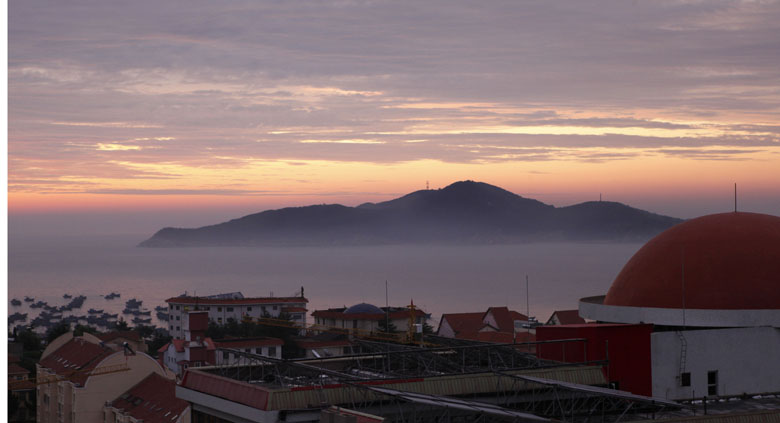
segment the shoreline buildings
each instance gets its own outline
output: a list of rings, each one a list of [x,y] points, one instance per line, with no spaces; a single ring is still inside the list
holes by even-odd
[[[225,324],[231,319],[240,322],[244,319],[249,318],[255,319],[265,317],[276,318],[287,316],[294,324],[302,326],[306,325],[306,318],[308,298],[303,297],[303,287],[300,296],[292,297],[258,297],[246,298],[239,292],[201,297],[184,295],[167,299],[169,316],[168,329],[171,336],[175,339],[184,339],[184,323],[190,311],[208,311],[208,320],[220,325]]]

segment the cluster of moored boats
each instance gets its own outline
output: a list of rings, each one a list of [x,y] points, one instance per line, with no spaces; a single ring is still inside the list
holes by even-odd
[[[87,316],[68,315],[64,317],[63,312],[69,312],[82,307],[87,297],[82,295],[75,296],[65,293],[62,298],[71,300],[68,304],[61,306],[51,306],[47,302],[27,296],[24,297],[24,302],[28,302],[31,309],[41,309],[40,314],[28,323],[35,327],[49,328],[64,322],[72,324],[86,324],[97,326],[110,327],[117,321],[119,314],[106,313],[104,309],[89,308]],[[150,310],[141,309],[143,301],[134,298],[126,301],[122,314],[134,316],[131,321],[135,324],[150,324],[152,319]],[[28,321],[28,314],[18,312],[9,316],[9,325]],[[168,314],[161,311],[168,310],[164,307],[156,307],[157,317],[161,320],[168,320]],[[119,293],[113,292],[102,297],[108,301],[120,297]],[[10,301],[12,306],[21,306],[23,302],[15,298]]]

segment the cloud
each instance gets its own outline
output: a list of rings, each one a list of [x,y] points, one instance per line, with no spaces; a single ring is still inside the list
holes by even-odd
[[[195,191],[193,173],[248,168],[272,161],[301,164],[313,161],[384,164],[429,160],[447,163],[555,162],[559,161],[602,162],[661,157],[694,160],[752,160],[755,154],[768,154],[780,147],[780,56],[776,40],[780,29],[780,2],[538,2],[477,4],[463,1],[314,3],[234,1],[223,5],[203,0],[109,4],[94,0],[68,2],[11,2],[8,13],[9,179],[32,182],[9,185],[10,190],[63,180],[122,181],[130,191],[139,179],[172,179]]]

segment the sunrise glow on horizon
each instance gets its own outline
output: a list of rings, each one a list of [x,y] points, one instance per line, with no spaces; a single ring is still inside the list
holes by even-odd
[[[558,206],[605,197],[654,212],[689,217],[721,210],[736,182],[753,211],[780,215],[780,59],[776,56],[780,16],[779,4],[743,1],[564,4],[529,3],[504,6],[446,2],[376,3],[186,3],[157,3],[110,4],[86,1],[66,6],[56,2],[14,2],[9,5],[9,153],[8,202],[11,215],[113,211],[186,210],[196,208],[253,210],[324,203],[356,204],[387,200],[429,186],[436,189],[464,179],[481,181]]]

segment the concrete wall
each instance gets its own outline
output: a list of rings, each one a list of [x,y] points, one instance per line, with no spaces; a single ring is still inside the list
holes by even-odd
[[[204,311],[208,311],[210,320],[220,324],[225,324],[231,318],[240,322],[244,316],[255,318],[262,317],[266,312],[272,317],[278,317],[284,307],[306,307],[306,302],[296,303],[259,304],[237,305],[216,305],[205,302],[198,305],[198,310]],[[193,304],[182,305],[184,304],[169,303],[169,319],[168,328],[171,335],[175,338],[183,339],[184,333],[185,322],[188,311],[196,311]],[[299,313],[291,313],[293,320],[296,324],[305,324],[306,320],[306,313],[301,312]]]
[[[687,344],[686,350],[685,371],[690,373],[691,387],[681,387],[679,379],[682,343],[678,332],[655,332],[651,336],[653,396],[671,399],[681,399],[708,395],[707,376],[710,371],[718,371],[717,389],[718,395],[738,395],[744,393],[780,392],[780,329],[769,327],[748,328],[690,330],[682,332]]]
[[[229,365],[248,364],[253,361],[248,359],[226,351],[217,350],[215,356],[217,365],[222,365],[231,364]],[[276,345],[272,355],[268,346],[256,347],[250,347],[250,353],[257,354],[273,358],[281,358],[281,353],[282,345]],[[245,346],[244,348],[236,348],[242,351],[246,350]],[[227,358],[223,355],[227,352]]]
[[[104,403],[113,400],[153,372],[166,376],[165,372],[154,359],[147,355],[142,353],[130,356],[126,356],[120,351],[106,358],[97,366],[96,370],[105,367],[119,365],[126,362],[130,370],[121,372],[109,373],[90,377],[83,388],[75,388],[73,395],[73,409],[75,413],[77,422],[104,422]]]

